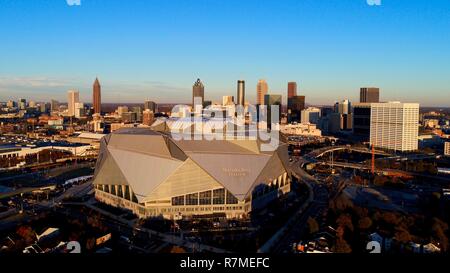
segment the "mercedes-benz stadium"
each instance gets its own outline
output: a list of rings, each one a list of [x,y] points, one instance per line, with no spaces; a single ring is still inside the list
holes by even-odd
[[[94,176],[95,194],[97,200],[110,205],[127,209],[142,218],[161,216],[170,219],[185,217],[213,215],[219,214],[229,218],[245,218],[252,210],[263,207],[271,201],[290,192],[292,179],[287,170],[288,158],[287,145],[281,144],[272,152],[261,151],[261,141],[256,139],[210,140],[175,140],[169,133],[148,128],[123,128],[104,137],[101,141],[100,152]]]

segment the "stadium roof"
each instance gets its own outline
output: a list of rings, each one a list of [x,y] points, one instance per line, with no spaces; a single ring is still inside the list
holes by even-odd
[[[257,185],[276,179],[286,171],[285,166],[286,162],[287,148],[283,143],[275,152],[262,152],[260,140],[245,139],[239,140],[176,140],[164,132],[158,132],[148,128],[122,128],[102,139],[99,157],[94,176],[94,184],[123,185],[129,185],[140,203],[148,201],[153,196],[160,196],[164,182],[169,181],[183,180],[176,183],[188,183],[193,184],[181,186],[186,192],[195,187],[196,180],[213,181],[211,185],[215,185],[224,187],[240,200],[244,200]],[[194,180],[183,174],[174,175],[183,172],[203,173]]]

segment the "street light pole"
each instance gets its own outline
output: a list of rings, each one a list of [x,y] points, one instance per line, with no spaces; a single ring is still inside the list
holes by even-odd
[[[23,212],[23,193],[19,194],[21,195],[21,205],[20,214],[24,213]]]

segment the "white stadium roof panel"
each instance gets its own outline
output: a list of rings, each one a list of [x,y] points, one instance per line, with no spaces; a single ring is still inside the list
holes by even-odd
[[[241,155],[219,154],[202,154],[194,153],[189,155],[189,157],[239,199],[243,200],[256,179],[259,175],[270,158],[270,156],[262,155]]]
[[[184,162],[175,160],[151,156],[144,154],[111,148],[108,148],[112,156],[117,163],[132,189],[136,195],[146,196],[150,193]]]

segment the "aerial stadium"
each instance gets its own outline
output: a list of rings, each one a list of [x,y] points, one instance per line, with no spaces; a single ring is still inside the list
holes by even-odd
[[[95,196],[98,201],[117,207],[128,209],[141,218],[160,217],[171,219],[196,216],[219,215],[229,218],[246,218],[252,210],[262,208],[271,201],[290,192],[292,179],[287,170],[288,158],[287,146],[282,144],[272,151],[261,151],[261,140],[247,138],[227,140],[175,140],[168,130],[171,124],[158,123],[151,128],[123,128],[106,136],[102,140],[94,176]]]

